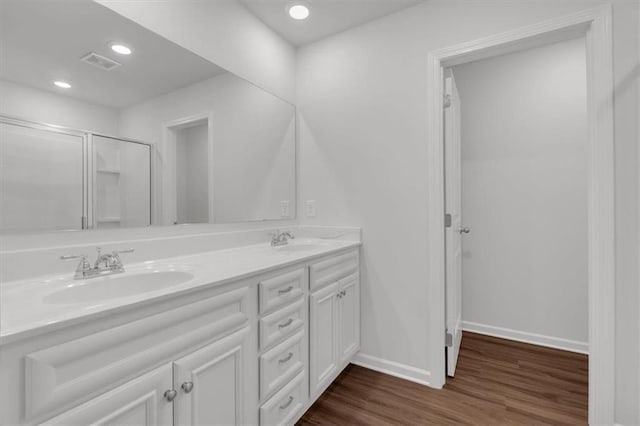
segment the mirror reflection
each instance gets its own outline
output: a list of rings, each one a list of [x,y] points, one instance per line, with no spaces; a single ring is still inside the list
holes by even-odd
[[[194,223],[222,223],[295,218],[295,109],[290,104],[189,51],[128,20],[100,4],[85,0],[64,3],[29,0],[3,0],[0,4],[0,174],[0,232],[10,231],[111,228]]]

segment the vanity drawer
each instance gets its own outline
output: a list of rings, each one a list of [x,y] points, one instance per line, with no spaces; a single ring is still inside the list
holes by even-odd
[[[260,349],[263,350],[275,343],[280,341],[285,337],[292,334],[304,324],[304,298],[302,298],[292,304],[281,309],[260,319],[259,326],[260,333],[259,336]]]
[[[305,279],[305,267],[294,271],[265,280],[260,282],[258,286],[259,290],[259,306],[260,314],[263,314],[288,303],[298,298],[303,294]]]
[[[300,330],[299,332],[267,352],[260,356],[260,399],[265,398],[291,379],[298,372],[304,368],[303,358],[304,330]]]
[[[265,403],[260,409],[260,422],[261,426],[284,425],[290,425],[299,413],[303,406],[305,400],[304,385],[304,372],[300,372],[296,377],[287,384],[284,388]]]
[[[310,290],[312,291],[351,275],[358,272],[359,264],[358,251],[350,251],[350,252],[338,255],[326,260],[314,264],[310,266]]]

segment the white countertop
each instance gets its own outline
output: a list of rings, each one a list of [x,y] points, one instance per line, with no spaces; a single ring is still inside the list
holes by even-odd
[[[70,265],[70,273],[63,276],[51,275],[3,283],[0,287],[0,345],[88,320],[88,319],[152,301],[156,302],[198,288],[204,288],[216,286],[322,256],[351,247],[360,246],[360,241],[325,240],[321,239],[298,239],[291,242],[288,249],[262,244],[163,259],[135,264],[125,265],[126,273],[85,280],[73,280],[74,265]],[[193,279],[183,283],[126,296],[112,295],[100,301],[70,303],[50,302],[53,294],[75,286],[89,286],[93,283],[104,282],[112,279],[157,271],[181,271],[193,274]]]

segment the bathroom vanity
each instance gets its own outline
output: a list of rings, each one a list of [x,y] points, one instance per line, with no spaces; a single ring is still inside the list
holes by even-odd
[[[61,8],[54,2],[2,2],[0,33],[3,44],[0,75],[0,182],[0,425],[48,424],[183,425],[270,425],[295,423],[360,349],[359,240],[300,238],[296,207],[296,107],[289,101],[127,18],[100,1],[78,1]],[[277,226],[298,227],[295,240],[285,231],[269,243],[265,234]],[[86,257],[101,245],[95,264]]]
[[[274,425],[295,423],[349,362],[360,346],[359,242],[309,239],[278,247],[262,244],[127,265],[125,274],[75,281],[72,274],[4,283],[2,291],[2,333],[0,341],[1,424],[58,424],[62,425],[111,424],[151,425],[158,424]]]

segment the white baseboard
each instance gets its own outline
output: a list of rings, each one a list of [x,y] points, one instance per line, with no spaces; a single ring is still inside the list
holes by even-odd
[[[358,352],[354,357],[351,362],[356,365],[390,375],[423,385],[430,386],[430,378],[431,374],[429,371],[410,366],[392,361],[387,360],[368,355]]]
[[[553,348],[584,354],[588,354],[588,343],[559,338],[543,335],[487,325],[471,322],[463,321],[462,328],[466,331],[501,338]]]

